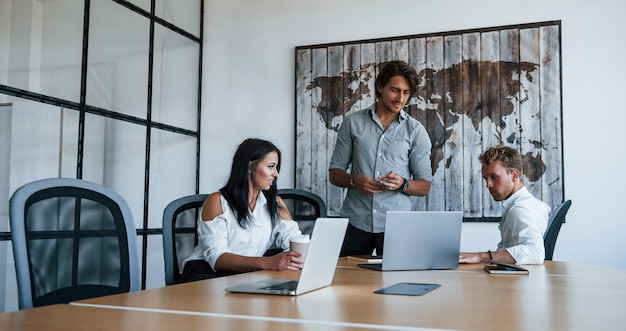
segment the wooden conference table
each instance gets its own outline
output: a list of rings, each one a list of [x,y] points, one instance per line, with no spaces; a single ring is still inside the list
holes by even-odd
[[[607,267],[548,261],[544,265],[528,266],[531,275],[490,275],[483,271],[483,265],[462,265],[455,270],[380,272],[358,268],[355,263],[341,257],[331,286],[295,297],[226,293],[224,287],[269,277],[298,279],[298,272],[262,271],[203,281],[85,300],[66,305],[51,306],[0,315],[0,330],[35,330],[74,329],[68,325],[83,326],[75,329],[128,330],[142,329],[159,330],[229,329],[244,330],[360,330],[370,329],[403,330],[447,329],[462,330],[608,330],[623,329],[626,325],[626,314],[622,312],[626,302],[626,270]],[[423,296],[374,295],[374,291],[400,282],[436,283],[442,286]]]

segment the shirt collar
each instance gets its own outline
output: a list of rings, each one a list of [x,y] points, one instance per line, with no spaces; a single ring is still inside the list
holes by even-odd
[[[407,112],[403,109],[402,109],[399,114],[399,117],[398,118],[400,122],[405,119],[406,119],[408,115],[409,116]]]
[[[399,114],[398,119],[397,117],[398,122],[402,122],[404,120],[409,116],[407,112],[403,109],[402,109]],[[369,108],[369,113],[372,119],[377,118],[377,116],[375,113],[375,103],[373,106]]]
[[[517,199],[521,196],[526,195],[526,192],[528,192],[527,188],[524,186],[517,191],[510,196],[510,197],[503,201],[503,206],[506,210],[507,209],[512,205],[514,204]]]
[[[260,191],[257,197],[255,207],[253,212],[250,208],[248,208],[251,213],[252,211],[252,214],[256,213],[259,209],[264,209],[267,203],[267,200],[263,192],[264,191]]]

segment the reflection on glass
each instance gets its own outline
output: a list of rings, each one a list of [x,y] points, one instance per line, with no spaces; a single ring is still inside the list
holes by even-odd
[[[32,101],[17,100],[11,103],[0,106],[0,116],[3,142],[0,146],[0,154],[2,158],[1,177],[10,179],[11,191],[22,185],[35,180],[52,177],[74,177],[76,173],[76,155],[78,140],[78,112]]]
[[[87,87],[87,104],[140,118],[147,118],[147,100],[149,45],[149,20],[110,0],[92,0],[90,24]],[[111,21],[115,17],[115,24]]]
[[[154,63],[153,88],[152,120],[158,122],[188,129],[193,131],[197,130],[198,94],[199,45],[180,35],[162,26],[157,24],[155,30]]]
[[[83,162],[84,166],[83,178],[103,185],[114,190],[126,200],[132,212],[137,228],[143,228],[144,181],[146,134],[146,128],[143,126],[87,114],[85,121],[85,129],[84,150]]]
[[[150,272],[146,272],[146,289],[150,289],[154,288],[163,287],[165,278],[162,235],[153,235],[148,237],[146,253],[146,265],[150,266]],[[138,242],[141,243],[143,239],[138,237]],[[142,251],[142,247],[140,247],[140,251]]]
[[[0,93],[0,178],[4,178],[5,191],[0,190],[0,199],[8,203],[9,193],[25,183],[48,177],[76,177],[78,165],[82,166],[82,178],[105,185],[119,193],[129,204],[138,229],[143,229],[144,212],[148,215],[150,228],[160,228],[163,209],[167,203],[181,196],[195,193],[196,173],[196,138],[151,128],[149,202],[145,205],[146,131],[146,126],[86,113],[83,146],[79,145],[79,111],[26,100]],[[72,0],[0,0],[0,84],[29,91],[72,103],[80,103],[85,1]],[[86,101],[88,105],[147,120],[150,24],[149,19],[112,0],[91,0],[89,33]],[[157,122],[193,131],[197,130],[199,63],[199,44],[156,23],[155,28],[153,96],[152,119]],[[200,36],[201,0],[155,0],[155,14],[195,36]],[[147,251],[149,270],[162,270],[162,258]],[[148,13],[153,0],[127,0]],[[147,280],[149,287],[164,284],[160,274]],[[83,150],[82,164],[78,163],[79,147]],[[160,242],[160,236],[154,236],[150,241]]]
[[[188,0],[184,1],[176,0],[156,0],[155,15],[181,28],[197,37],[200,35],[200,21],[202,17],[201,12],[201,0]]]
[[[83,4],[70,0],[48,1],[21,1],[0,1],[0,11],[8,11],[11,15],[5,17],[4,13],[0,14],[0,83],[21,89],[45,95],[77,102],[80,98],[80,76],[82,54]]]
[[[150,11],[151,0],[126,0],[129,2],[139,7],[147,12],[151,12]]]
[[[195,194],[196,166],[196,138],[166,131],[153,129],[151,137],[150,180],[149,191],[149,208],[148,215],[150,228],[161,228],[163,212],[167,204],[176,199],[188,195]]]

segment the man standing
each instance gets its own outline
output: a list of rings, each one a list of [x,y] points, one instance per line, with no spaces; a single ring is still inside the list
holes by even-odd
[[[349,224],[343,244],[341,256],[350,255],[371,254],[375,247],[377,254],[382,254],[386,211],[391,210],[411,210],[410,195],[421,196],[428,195],[431,186],[432,172],[430,157],[431,143],[427,132],[423,125],[404,111],[403,108],[410,97],[414,94],[418,81],[416,71],[403,61],[391,61],[382,69],[375,82],[376,103],[370,108],[361,110],[346,117],[339,129],[334,152],[329,167],[329,177],[332,184],[341,187],[347,187],[348,191],[340,212],[341,216],[349,218]]]
[[[545,257],[545,252],[543,240],[543,235],[546,230],[551,208],[543,202],[535,198],[522,183],[522,163],[520,155],[515,149],[503,146],[496,146],[488,149],[478,157],[482,164],[482,175],[491,194],[496,201],[503,201],[504,210],[499,226],[501,238],[496,251],[478,252],[474,253],[460,252],[459,263],[476,263],[494,261],[502,263],[533,264],[542,264]]]

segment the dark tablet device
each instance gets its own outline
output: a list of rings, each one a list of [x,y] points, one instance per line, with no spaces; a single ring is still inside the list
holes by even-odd
[[[413,283],[403,282],[402,283],[398,283],[391,286],[380,289],[373,292],[379,294],[405,295],[413,296],[420,296],[430,292],[441,286],[440,284]]]

